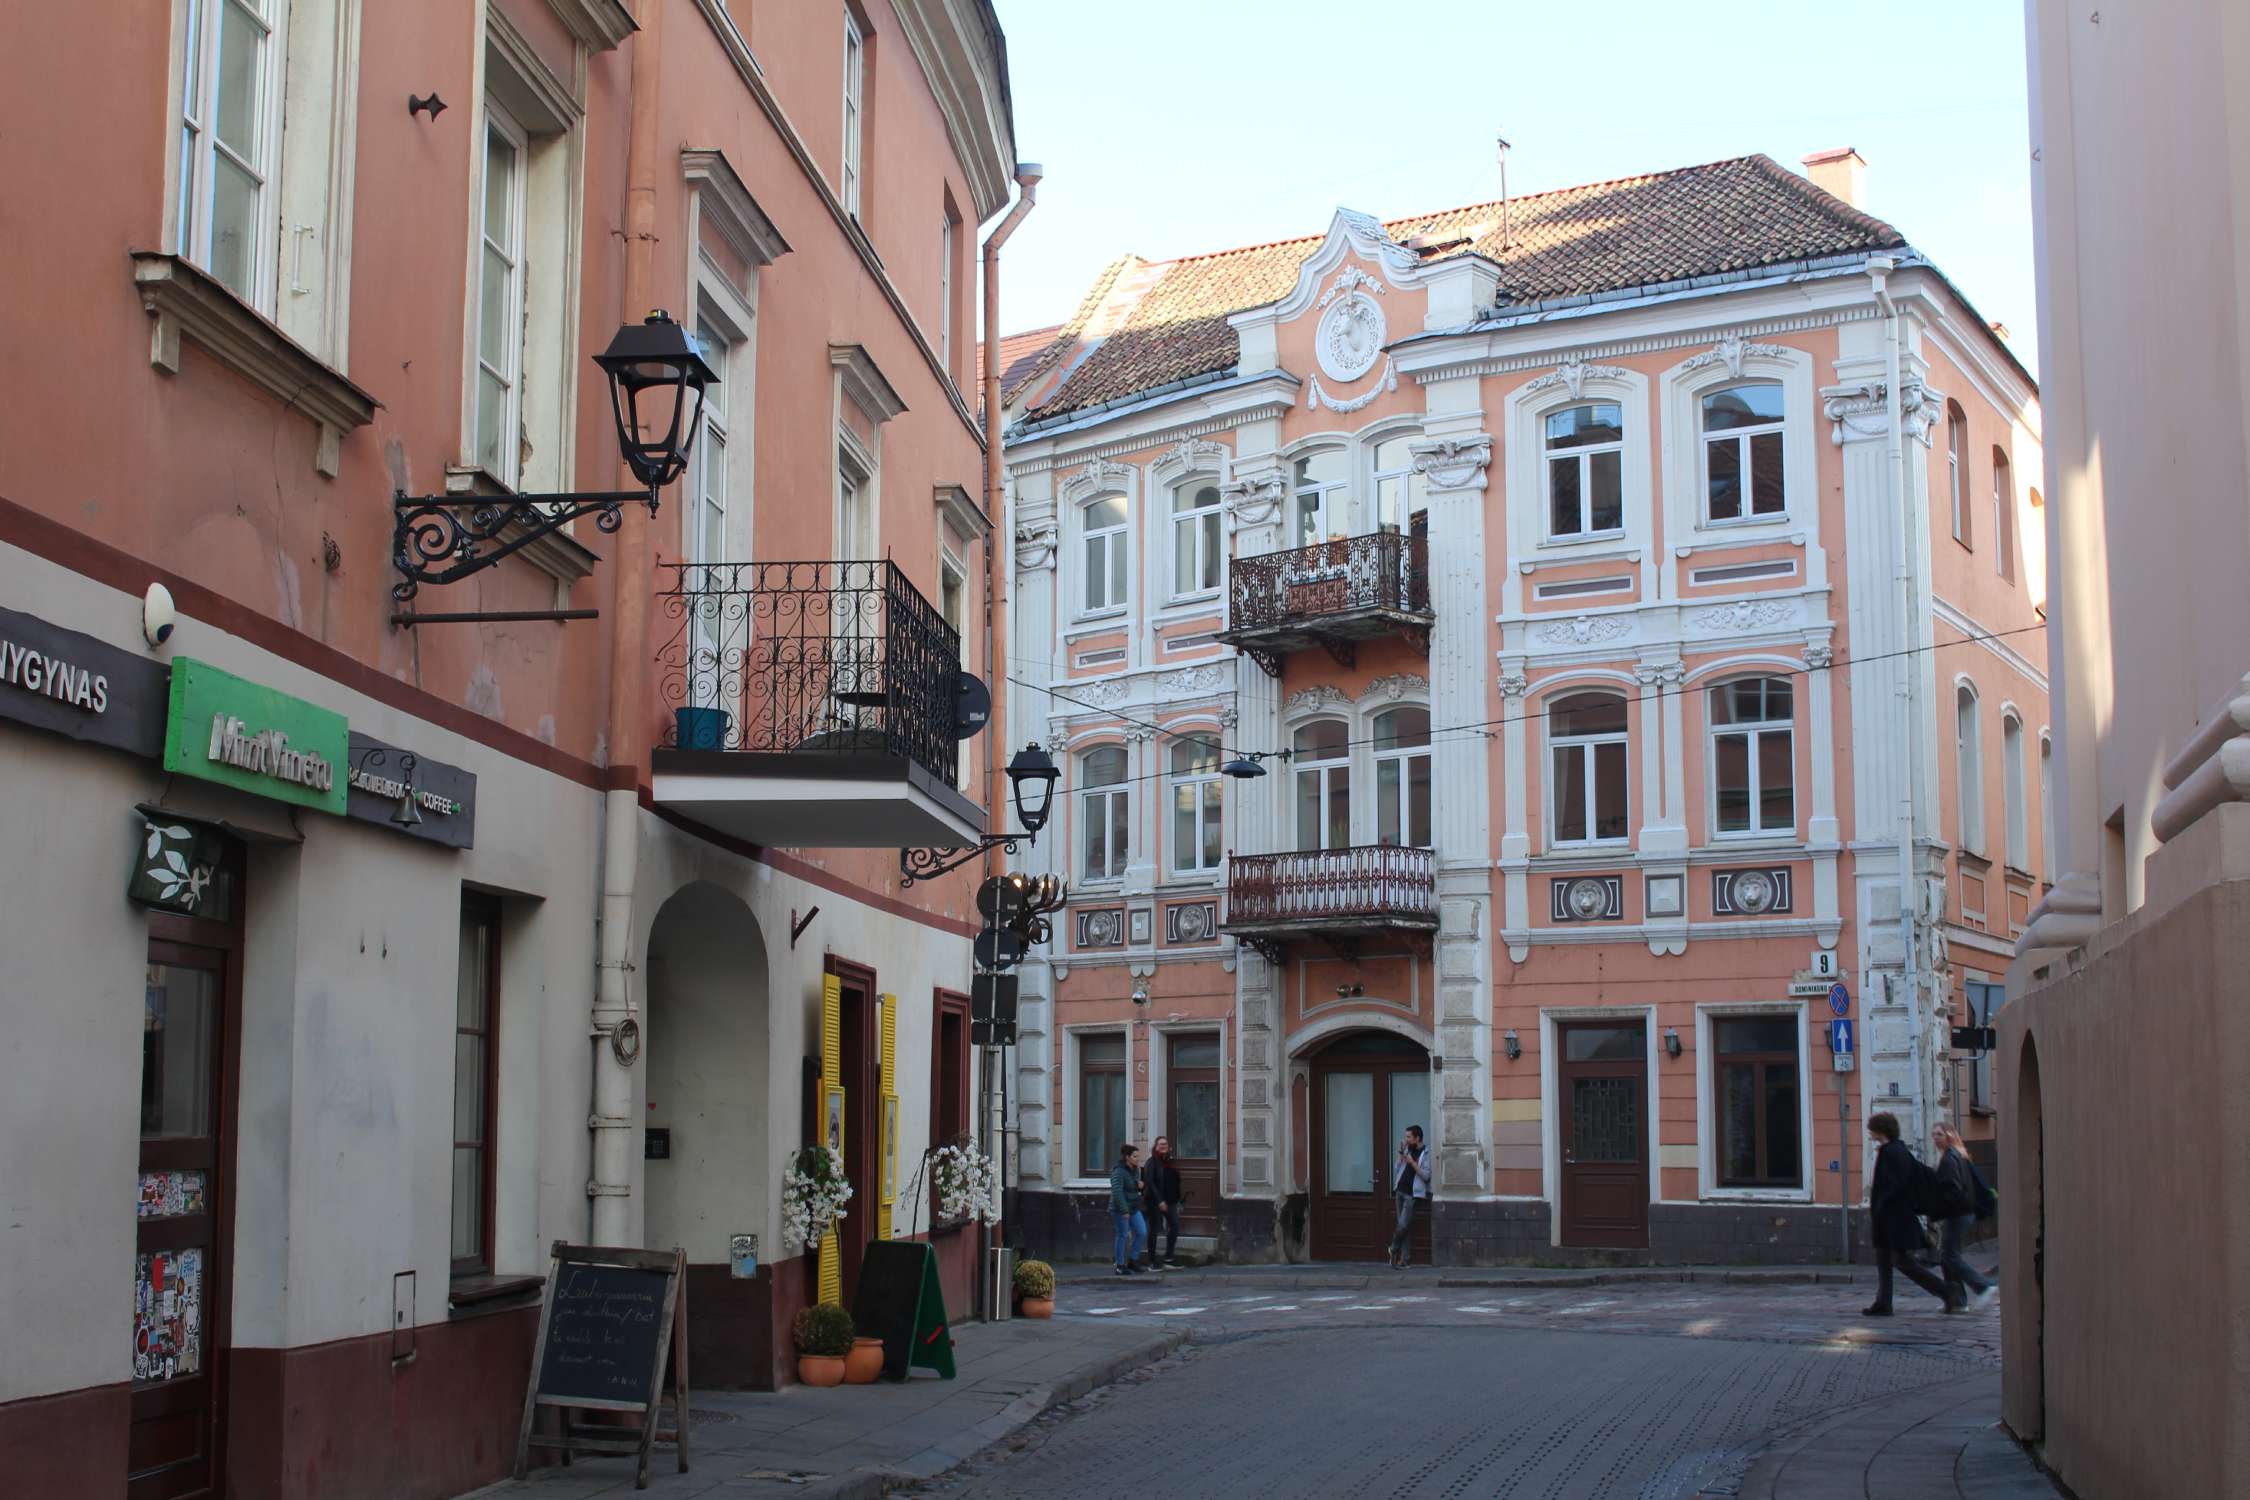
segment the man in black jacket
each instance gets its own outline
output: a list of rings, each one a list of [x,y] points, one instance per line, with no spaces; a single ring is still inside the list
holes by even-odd
[[[1148,1228],[1148,1261],[1151,1270],[1162,1266],[1179,1267],[1176,1252],[1180,1230],[1181,1178],[1174,1162],[1168,1137],[1159,1136],[1153,1144],[1150,1156],[1142,1171],[1142,1201]],[[1164,1253],[1159,1255],[1158,1242],[1161,1235],[1167,1238]]]
[[[1918,1214],[1925,1196],[1924,1181],[1931,1173],[1901,1140],[1899,1123],[1894,1115],[1883,1111],[1868,1117],[1867,1130],[1880,1144],[1870,1186],[1869,1204],[1871,1233],[1878,1269],[1878,1293],[1874,1303],[1862,1311],[1868,1318],[1893,1316],[1893,1268],[1939,1299],[1950,1312],[1958,1305],[1945,1283],[1915,1260],[1911,1253],[1925,1242]]]

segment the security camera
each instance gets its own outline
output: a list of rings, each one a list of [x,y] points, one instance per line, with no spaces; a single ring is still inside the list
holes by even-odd
[[[1132,992],[1131,997],[1132,1003],[1137,1006],[1146,1007],[1152,1002],[1147,986],[1136,986]]]
[[[167,588],[160,583],[152,583],[144,594],[142,628],[145,637],[151,647],[162,647],[173,633],[176,623],[174,602]]]

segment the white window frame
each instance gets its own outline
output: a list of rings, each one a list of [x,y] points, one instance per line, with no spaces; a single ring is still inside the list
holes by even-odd
[[[477,271],[471,326],[476,384],[472,394],[471,455],[473,463],[504,485],[515,486],[521,477],[523,371],[525,336],[524,292],[527,227],[525,220],[530,149],[529,134],[497,100],[486,100],[484,132],[479,141],[481,163],[476,229]],[[495,244],[484,208],[491,195],[484,191],[483,172],[490,167],[490,136],[499,135],[515,152],[515,165],[507,195],[510,220],[509,244]],[[484,343],[484,256],[496,250],[508,266],[502,327],[504,368],[495,367]],[[482,450],[485,391],[483,376],[488,372],[502,383],[498,424],[499,453],[488,463]]]
[[[1789,479],[1788,389],[1785,382],[1775,379],[1742,379],[1698,391],[1694,397],[1698,433],[1698,505],[1703,526],[1724,527],[1758,524],[1786,518],[1791,510]],[[1782,397],[1784,416],[1777,421],[1715,433],[1702,426],[1705,402],[1728,391],[1761,386],[1776,390]],[[1737,447],[1743,514],[1723,519],[1710,515],[1709,454],[1714,446],[1731,442]],[[1759,512],[1753,510],[1752,438],[1774,435],[1780,444],[1782,505],[1777,511]]]
[[[1706,689],[1703,702],[1706,731],[1707,800],[1710,836],[1714,843],[1794,837],[1797,829],[1797,784],[1794,748],[1794,717],[1800,695],[1794,682],[1769,672],[1750,672],[1735,675]],[[1748,680],[1771,679],[1782,681],[1790,691],[1791,718],[1720,724],[1713,708],[1713,696]],[[1723,830],[1720,823],[1718,742],[1729,736],[1745,737],[1752,826],[1742,830]],[[1769,827],[1762,824],[1762,793],[1759,752],[1765,736],[1779,734],[1788,740],[1791,775],[1790,821],[1784,826]]]
[[[1068,1188],[1107,1188],[1107,1167],[1099,1175],[1087,1176],[1079,1173],[1084,1151],[1083,1113],[1084,1045],[1087,1040],[1123,1036],[1125,1045],[1124,1075],[1126,1080],[1124,1107],[1124,1139],[1131,1139],[1132,1081],[1136,1075],[1133,1027],[1112,1024],[1066,1027],[1063,1032],[1065,1052],[1064,1144],[1068,1155],[1059,1174]]]
[[[1377,456],[1382,447],[1394,442],[1410,443],[1419,433],[1410,429],[1376,434],[1364,439],[1370,473],[1368,494],[1375,528],[1393,527],[1402,534],[1411,533],[1414,515],[1427,511],[1427,486],[1424,477],[1416,470],[1410,448],[1404,467],[1376,468]],[[1402,513],[1394,517],[1384,513],[1384,484],[1395,480]]]
[[[1773,1001],[1769,1002],[1721,1002],[1696,1007],[1696,1089],[1699,1198],[1714,1201],[1763,1202],[1812,1202],[1815,1178],[1812,1106],[1810,1019],[1806,1001]],[[1797,1021],[1798,1050],[1800,1157],[1801,1184],[1797,1188],[1720,1186],[1720,1135],[1717,1116],[1717,1077],[1716,1022],[1724,1019],[1789,1016]]]
[[[1957,404],[1949,403],[1947,417],[1947,456],[1952,538],[1963,546],[1973,548],[1966,489],[1967,477],[1964,454],[1966,415]]]
[[[184,0],[175,29],[179,52],[174,76],[181,91],[172,122],[170,149],[179,153],[171,165],[175,187],[169,217],[180,255],[218,280],[210,254],[217,155],[222,153],[258,181],[245,290],[232,292],[269,319],[276,311],[279,217],[275,207],[282,157],[283,106],[287,68],[287,0]],[[216,98],[222,16],[230,11],[241,13],[261,30],[253,107],[257,125],[256,160],[246,160],[217,139]]]
[[[1348,456],[1344,449],[1330,442],[1289,455],[1288,487],[1289,499],[1285,519],[1287,551],[1323,544],[1340,531],[1348,534],[1350,524],[1347,513],[1350,484]],[[1345,460],[1345,473],[1328,483],[1299,484],[1297,465],[1333,454]],[[1303,496],[1314,496],[1313,518],[1315,535],[1308,539],[1303,532]]]
[[[942,214],[939,266],[940,270],[939,291],[940,365],[950,376],[953,371],[953,350],[955,317],[953,287],[958,225],[953,213],[949,209]]]
[[[1188,729],[1167,750],[1172,797],[1168,805],[1169,818],[1170,866],[1175,875],[1191,877],[1213,876],[1224,867],[1224,779],[1219,766],[1223,752],[1216,733]],[[1212,764],[1206,769],[1181,770],[1180,757],[1192,741],[1206,742],[1213,749]],[[1215,818],[1219,821],[1222,846],[1212,862],[1202,860],[1202,836],[1206,821]],[[1195,837],[1184,850],[1177,834],[1182,792],[1188,794]]]
[[[1324,713],[1291,726],[1291,778],[1288,816],[1294,853],[1314,853],[1355,847],[1357,839],[1357,809],[1351,781],[1351,723],[1339,715]],[[1308,759],[1305,752],[1294,750],[1295,735],[1322,723],[1334,722],[1343,727],[1345,742],[1340,754],[1330,758]],[[1303,781],[1309,776],[1314,778],[1317,790],[1316,844],[1309,849],[1304,846],[1302,830],[1298,817]],[[1345,796],[1345,830],[1342,844],[1329,842],[1329,805],[1339,777]]]
[[[690,506],[683,506],[683,554],[692,564],[709,565],[730,561],[733,476],[735,465],[735,430],[729,418],[731,380],[748,331],[712,297],[708,288],[698,285],[693,333],[707,363],[722,378],[704,392],[692,461],[695,474]],[[706,554],[707,518],[716,510],[720,556]]]
[[[1129,495],[1116,489],[1087,498],[1079,507],[1080,555],[1082,562],[1080,614],[1083,618],[1126,614],[1133,591],[1131,534],[1133,505]],[[1093,507],[1113,498],[1123,507],[1123,518],[1114,524],[1096,527],[1089,523]],[[1108,597],[1108,587],[1121,571],[1118,598]],[[1098,569],[1091,564],[1097,542],[1102,559]],[[1098,580],[1103,591],[1101,603],[1094,600]],[[1113,552],[1123,556],[1122,570],[1114,563]]]
[[[1963,851],[1982,857],[1985,853],[1985,818],[1981,744],[1981,699],[1972,683],[1963,678],[1956,683],[1956,780],[1957,844]]]
[[[2005,863],[2010,868],[2028,872],[2030,868],[2028,817],[2026,804],[2027,782],[2024,749],[2024,728],[2020,716],[2011,708],[2003,708],[2002,724]]]
[[[1623,694],[1604,687],[1578,684],[1556,689],[1544,702],[1548,713],[1559,703],[1585,694],[1615,698],[1626,711],[1627,729],[1583,735],[1547,735],[1543,798],[1547,804],[1546,835],[1550,849],[1614,848],[1629,845],[1632,837],[1633,763],[1631,744],[1631,706]],[[1613,743],[1625,746],[1625,834],[1610,838],[1596,837],[1592,831],[1598,826],[1598,777],[1595,773],[1594,747]],[[1585,820],[1588,836],[1582,839],[1565,839],[1559,836],[1558,795],[1562,779],[1556,772],[1556,750],[1577,750],[1584,758]],[[1542,722],[1551,726],[1553,720],[1543,713]]]
[[[1225,544],[1224,508],[1216,476],[1196,475],[1181,480],[1170,486],[1171,508],[1171,602],[1216,597],[1225,587]],[[1214,583],[1181,591],[1178,586],[1183,550],[1189,555],[1193,576],[1199,580],[1208,572],[1214,573]],[[1212,497],[1208,505],[1199,504],[1188,510],[1178,509],[1180,496],[1208,489]]]
[[[1992,493],[1994,516],[1994,533],[1993,546],[1995,574],[2008,583],[2015,582],[2015,518],[2013,510],[2013,465],[2003,450],[1996,446],[1993,451],[1992,476]]]
[[[1075,757],[1079,783],[1077,813],[1082,823],[1074,830],[1077,860],[1082,881],[1088,884],[1111,884],[1122,881],[1130,855],[1131,833],[1131,758],[1122,744],[1095,744],[1078,749]],[[1112,750],[1118,755],[1122,768],[1119,780],[1092,785],[1085,781],[1086,765],[1093,756]],[[1090,828],[1099,828],[1103,854],[1102,869],[1097,873],[1088,857],[1087,835]],[[1122,799],[1126,836],[1124,848],[1116,847],[1111,836],[1119,821],[1110,799]]]
[[[2043,730],[2039,737],[2039,793],[2041,801],[2042,843],[2039,868],[2043,878],[2050,876],[2057,866],[2058,856],[2055,844],[2055,816],[2052,773],[2053,746],[2050,734]]]
[[[835,475],[835,522],[836,560],[840,562],[870,562],[881,558],[876,458],[848,425],[839,424],[837,431]]]
[[[1372,815],[1371,842],[1380,845],[1386,842],[1381,836],[1385,799],[1383,768],[1387,763],[1397,765],[1395,788],[1397,822],[1401,835],[1397,843],[1399,847],[1433,848],[1437,829],[1433,747],[1428,737],[1417,745],[1382,748],[1377,725],[1386,714],[1408,711],[1430,712],[1424,703],[1401,703],[1371,714],[1368,719],[1368,738],[1375,747],[1371,753]],[[1411,834],[1411,763],[1417,759],[1431,763],[1429,840],[1418,844],[1406,836]]]
[[[936,601],[941,617],[957,631],[958,666],[965,673],[969,666],[970,635],[968,622],[970,577],[968,567],[941,539],[938,550],[938,596]],[[955,788],[965,793],[970,790],[976,775],[977,756],[961,752],[957,757]],[[947,614],[946,603],[949,583],[953,585],[952,591],[959,602],[959,619]]]
[[[844,13],[843,134],[839,196],[846,212],[855,220],[860,219],[863,169],[864,85],[865,37],[855,16],[847,6]]]
[[[1541,411],[1538,416],[1541,515],[1540,530],[1547,541],[1566,544],[1616,538],[1626,534],[1631,503],[1626,468],[1627,435],[1631,418],[1624,402],[1614,397],[1592,395]],[[1619,407],[1620,437],[1614,442],[1554,449],[1547,434],[1547,422],[1567,411],[1607,404]],[[1591,461],[1597,454],[1617,454],[1619,483],[1619,519],[1616,527],[1592,528]],[[1578,461],[1580,529],[1570,532],[1555,532],[1552,484],[1553,464],[1566,458]]]

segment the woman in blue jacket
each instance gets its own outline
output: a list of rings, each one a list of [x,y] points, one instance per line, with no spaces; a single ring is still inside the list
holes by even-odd
[[[1146,1243],[1146,1224],[1141,1212],[1141,1188],[1137,1165],[1138,1150],[1129,1143],[1121,1146],[1118,1164],[1114,1166],[1110,1175],[1110,1209],[1115,1227],[1113,1259],[1118,1276],[1138,1274],[1137,1261]]]

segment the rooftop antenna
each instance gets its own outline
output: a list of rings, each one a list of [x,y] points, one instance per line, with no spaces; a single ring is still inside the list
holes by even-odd
[[[1496,136],[1497,154],[1501,188],[1502,226],[1502,254],[1507,253],[1512,246],[1512,215],[1507,183],[1507,170],[1510,142],[1503,136]]]

